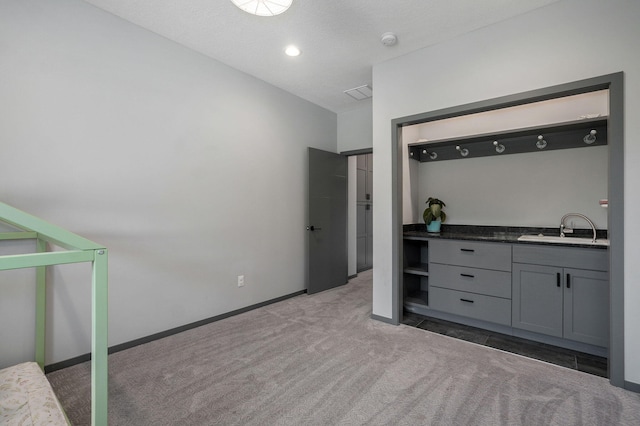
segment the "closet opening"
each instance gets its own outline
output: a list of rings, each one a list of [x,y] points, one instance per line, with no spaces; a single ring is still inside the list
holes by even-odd
[[[464,118],[476,114],[492,113],[517,106],[526,106],[540,102],[557,100],[565,97],[601,91],[608,91],[609,112],[607,119],[607,137],[606,160],[608,171],[608,186],[607,190],[608,206],[606,222],[610,244],[608,249],[609,309],[609,343],[608,347],[609,379],[613,385],[624,387],[624,275],[624,243],[623,238],[624,220],[623,213],[624,207],[623,190],[624,186],[623,161],[623,73],[617,73],[474,103],[405,117],[392,120],[392,190],[393,250],[393,323],[401,323],[404,306],[404,280],[403,265],[404,261],[403,228],[406,204],[403,194],[407,189],[403,183],[412,172],[409,166],[409,151],[403,142],[405,135],[415,130],[412,126],[427,124],[432,125],[439,121]],[[429,196],[439,196],[436,194],[420,194],[423,198]],[[448,162],[464,162],[468,159],[457,159]],[[416,215],[417,207],[410,214]],[[460,146],[459,154],[465,147]],[[459,182],[463,187],[466,182]]]

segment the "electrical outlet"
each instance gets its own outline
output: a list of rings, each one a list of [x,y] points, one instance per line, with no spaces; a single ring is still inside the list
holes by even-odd
[[[237,283],[238,287],[243,287],[245,283],[245,279],[244,275],[239,275],[237,278]]]

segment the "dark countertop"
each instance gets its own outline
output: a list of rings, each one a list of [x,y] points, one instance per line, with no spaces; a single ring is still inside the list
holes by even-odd
[[[412,224],[403,226],[403,234],[405,238],[409,237],[420,238],[462,240],[507,243],[524,244],[530,244],[567,247],[576,247],[600,249],[607,249],[608,246],[592,245],[551,243],[534,241],[518,241],[518,237],[525,235],[535,235],[542,234],[552,236],[559,236],[559,228],[525,227],[486,226],[466,225],[441,225],[441,232],[437,233],[426,232],[426,226],[423,222],[422,224]],[[592,237],[592,231],[588,229],[574,229],[573,237]],[[607,230],[597,230],[597,238],[607,238]]]

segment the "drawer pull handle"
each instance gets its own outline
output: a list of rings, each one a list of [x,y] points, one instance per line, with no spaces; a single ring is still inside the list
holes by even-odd
[[[460,300],[464,302],[470,303],[474,303],[474,301],[472,300],[461,298]]]
[[[559,273],[557,273],[557,287],[561,287],[561,274]]]
[[[461,273],[460,275],[463,277],[471,278],[475,278],[474,275]]]
[[[463,252],[470,252],[472,253],[476,250],[472,249],[468,249],[462,248],[460,250]]]
[[[566,279],[566,287],[569,289],[571,287],[570,278],[570,274],[567,274]]]

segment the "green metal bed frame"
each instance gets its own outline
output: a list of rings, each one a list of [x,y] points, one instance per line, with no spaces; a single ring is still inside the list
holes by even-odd
[[[100,245],[10,206],[0,202],[0,220],[22,231],[0,233],[0,241],[9,240],[36,239],[36,253],[0,256],[0,271],[25,268],[36,268],[36,307],[35,360],[44,372],[45,354],[46,286],[46,266],[75,263],[92,262],[92,314],[91,381],[91,417],[92,425],[107,425],[108,385],[108,253],[106,248]],[[47,243],[64,248],[67,251],[47,252]]]

